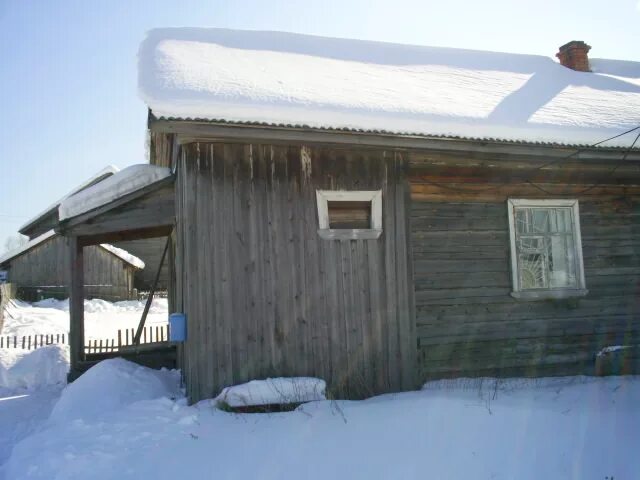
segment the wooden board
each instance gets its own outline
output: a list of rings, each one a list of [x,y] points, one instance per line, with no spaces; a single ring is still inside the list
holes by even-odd
[[[586,285],[589,292],[585,298],[567,300],[519,301],[511,297],[509,237],[506,201],[462,201],[456,193],[451,202],[437,202],[415,194],[411,212],[415,278],[415,292],[419,374],[422,381],[433,378],[481,375],[559,375],[593,373],[595,353],[604,346],[637,342],[640,335],[640,306],[638,294],[640,290],[640,217],[635,199],[627,197],[628,191],[621,187],[607,186],[607,196],[597,195],[593,202],[585,202],[580,205]]]
[[[320,148],[197,143],[184,146],[178,167],[176,187],[177,231],[182,253],[176,256],[176,275],[183,283],[181,304],[188,318],[189,333],[181,363],[192,402],[216,395],[222,386],[275,375],[311,375],[327,379],[332,393],[339,396],[360,397],[383,392],[414,388],[416,343],[412,299],[412,287],[407,208],[409,193],[406,178],[406,161],[400,154],[360,153]],[[383,232],[379,240],[323,240],[318,234],[316,189],[383,190]]]

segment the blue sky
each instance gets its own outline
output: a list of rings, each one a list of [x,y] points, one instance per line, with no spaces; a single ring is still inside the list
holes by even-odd
[[[0,252],[8,235],[14,234],[20,225],[88,177],[110,163],[120,167],[147,161],[145,148],[146,108],[137,96],[136,57],[138,46],[148,29],[166,26],[201,26],[288,31],[320,35],[554,56],[558,46],[570,40],[584,40],[592,46],[591,56],[640,61],[640,0],[554,0],[416,1],[405,0],[383,1],[223,1],[105,0],[0,0],[0,193]]]

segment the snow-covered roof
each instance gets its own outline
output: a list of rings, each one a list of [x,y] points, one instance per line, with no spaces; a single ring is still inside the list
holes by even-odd
[[[100,244],[100,247],[110,252],[121,259],[139,269],[144,269],[145,265],[144,261],[125,250],[114,246],[109,244]]]
[[[171,176],[171,169],[147,164],[139,164],[127,167],[108,178],[64,200],[59,207],[59,216],[60,220],[68,219],[89,211],[93,210],[163,179]]]
[[[23,245],[0,256],[0,265],[9,261],[23,254],[57,235],[54,230],[49,230],[43,234],[29,241]],[[125,250],[108,244],[100,244],[100,247],[115,255],[124,261],[139,269],[144,269],[145,263],[139,258],[131,254]]]
[[[576,72],[562,66],[550,57],[316,37],[289,33],[216,29],[171,28],[151,30],[139,50],[139,93],[156,117],[257,123],[377,131],[401,134],[436,135],[581,145],[592,144],[640,125],[640,63],[597,60],[593,73]],[[635,135],[630,134],[608,142],[603,146],[630,146]]]
[[[67,198],[115,173],[119,171],[118,167],[111,165],[109,165],[98,172],[76,187],[70,192],[52,204],[32,218],[19,228],[20,232],[29,228],[49,214],[55,211],[62,202]]]
[[[14,258],[19,256],[56,235],[55,230],[50,230],[30,240],[21,246],[7,252],[0,256],[0,265]]]

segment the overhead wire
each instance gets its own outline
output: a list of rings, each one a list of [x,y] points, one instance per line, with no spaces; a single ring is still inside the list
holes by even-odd
[[[537,171],[555,164],[561,161],[564,161],[582,152],[640,129],[640,125],[621,133],[597,142],[585,147],[578,148],[569,155],[556,159],[543,165],[532,168],[526,171]],[[489,191],[495,190],[502,187],[502,185],[496,185],[480,189],[471,189],[451,186],[437,182],[433,182],[423,178],[421,182],[447,190],[463,193],[483,193]],[[616,166],[604,176],[609,177],[625,162],[627,157],[634,147],[640,138],[640,130],[633,142],[625,151],[622,158]],[[524,180],[524,182],[548,195],[564,195],[551,192],[536,184],[530,180]],[[602,182],[590,186],[581,192],[573,193],[573,195],[585,193],[601,185]]]

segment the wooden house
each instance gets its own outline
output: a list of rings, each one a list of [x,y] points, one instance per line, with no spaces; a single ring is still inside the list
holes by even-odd
[[[79,292],[84,247],[103,241],[168,235],[169,309],[187,314],[187,340],[178,346],[177,357],[191,401],[212,397],[224,386],[268,376],[316,376],[326,379],[335,395],[356,397],[415,388],[428,379],[457,376],[514,375],[539,376],[593,373],[594,356],[603,346],[639,343],[640,319],[640,63],[587,59],[588,45],[572,41],[559,52],[562,65],[547,57],[396,45],[268,32],[188,29],[152,30],[140,49],[140,91],[149,108],[150,166],[140,169],[138,186],[119,173],[126,188],[100,202],[82,207],[71,203],[57,229],[69,238],[75,276],[72,280],[72,363],[76,375],[91,361],[81,353],[82,316]]]

